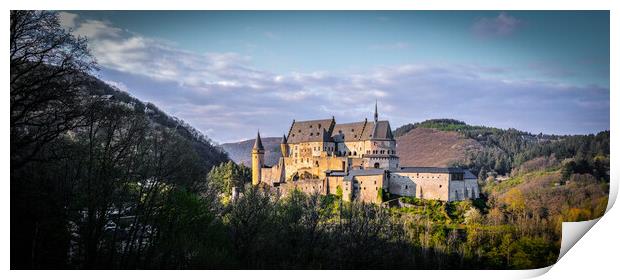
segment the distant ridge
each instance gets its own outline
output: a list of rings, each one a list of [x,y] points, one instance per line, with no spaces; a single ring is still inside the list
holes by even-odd
[[[251,139],[239,142],[226,143],[219,145],[227,153],[231,160],[238,164],[243,164],[246,166],[251,166],[251,152],[255,139]],[[276,164],[281,154],[280,145],[282,137],[261,137],[262,142],[265,149],[265,164],[270,166]]]

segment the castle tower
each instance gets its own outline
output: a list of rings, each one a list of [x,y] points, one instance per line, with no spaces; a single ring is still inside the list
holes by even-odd
[[[289,152],[288,151],[288,147],[286,135],[283,135],[282,140],[280,144],[281,151],[282,155],[282,157],[288,157]]]
[[[252,185],[258,185],[261,181],[261,169],[264,165],[264,148],[260,137],[260,133],[258,132],[252,151]]]

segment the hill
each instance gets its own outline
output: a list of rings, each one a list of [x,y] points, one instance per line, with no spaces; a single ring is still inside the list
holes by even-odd
[[[220,147],[227,153],[231,160],[238,164],[243,164],[246,166],[251,166],[251,152],[255,139],[245,140],[246,141],[227,143],[221,144]],[[265,164],[270,166],[276,164],[280,156],[280,147],[281,137],[261,137],[262,142],[265,149]]]
[[[132,96],[128,93],[106,83],[93,76],[87,76],[85,83],[87,84],[85,94],[93,96],[105,97],[109,103],[119,103],[132,107],[135,111],[142,112],[152,125],[163,127],[174,130],[183,138],[191,143],[193,148],[201,159],[201,164],[209,171],[211,168],[229,160],[225,151],[215,144],[205,135],[179,118],[169,115],[150,102],[144,102]]]
[[[454,131],[443,131],[427,128],[416,128],[409,131],[405,134],[396,138],[397,148],[397,154],[400,158],[400,166],[419,166],[442,167],[448,166],[458,162],[467,162],[469,154],[476,153],[483,149],[482,145],[475,140],[466,137]]]
[[[606,171],[609,165],[609,131],[602,131],[596,134],[582,135],[561,135],[533,134],[511,128],[507,129],[470,125],[458,120],[446,119],[435,119],[413,124],[404,125],[394,130],[395,137],[402,137],[414,129],[426,128],[446,132],[454,132],[468,139],[475,140],[481,145],[483,149],[468,151],[467,160],[455,163],[469,168],[474,172],[482,174],[493,172],[500,174],[508,174],[515,168],[527,161],[540,157],[548,157],[552,156],[561,161],[567,159],[573,160],[579,167],[580,171],[593,174],[599,179],[604,177],[608,181],[609,176]]]

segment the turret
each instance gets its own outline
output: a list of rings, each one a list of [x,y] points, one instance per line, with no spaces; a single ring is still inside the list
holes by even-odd
[[[282,157],[288,157],[289,152],[288,151],[288,147],[286,135],[283,135],[282,140],[280,144],[281,151],[282,155]]]
[[[260,137],[260,133],[258,132],[252,151],[252,185],[258,185],[261,181],[261,169],[264,165],[264,148]]]

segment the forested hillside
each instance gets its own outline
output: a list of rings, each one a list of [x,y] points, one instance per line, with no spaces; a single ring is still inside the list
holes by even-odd
[[[513,168],[519,166],[526,161],[543,156],[549,157],[553,155],[557,160],[562,161],[568,159],[575,164],[581,173],[590,173],[601,179],[609,180],[609,156],[610,150],[609,131],[602,131],[597,134],[566,136],[540,134],[536,135],[512,129],[501,129],[482,126],[472,126],[460,121],[447,119],[440,119],[436,120],[429,120],[419,123],[405,125],[396,129],[393,134],[397,137],[405,135],[414,128],[428,128],[443,131],[452,131],[457,132],[467,138],[475,140],[482,145],[483,149],[468,152],[467,159],[461,162],[454,162],[453,165],[458,165],[469,168],[482,179],[486,178],[488,172],[494,172],[500,174],[509,174]]]
[[[227,155],[204,135],[182,121],[166,114],[152,104],[145,104],[126,93],[113,88],[92,76],[96,69],[95,59],[89,53],[85,38],[74,37],[59,26],[57,13],[49,12],[11,11],[10,87],[11,109],[11,263],[13,268],[61,268],[71,263],[78,263],[87,268],[104,261],[100,256],[105,244],[121,237],[109,233],[110,226],[123,222],[135,225],[126,234],[133,236],[125,246],[126,254],[141,246],[138,241],[144,238],[143,232],[152,226],[154,209],[160,207],[176,192],[200,193],[206,184],[206,174],[213,167],[228,160]]]

